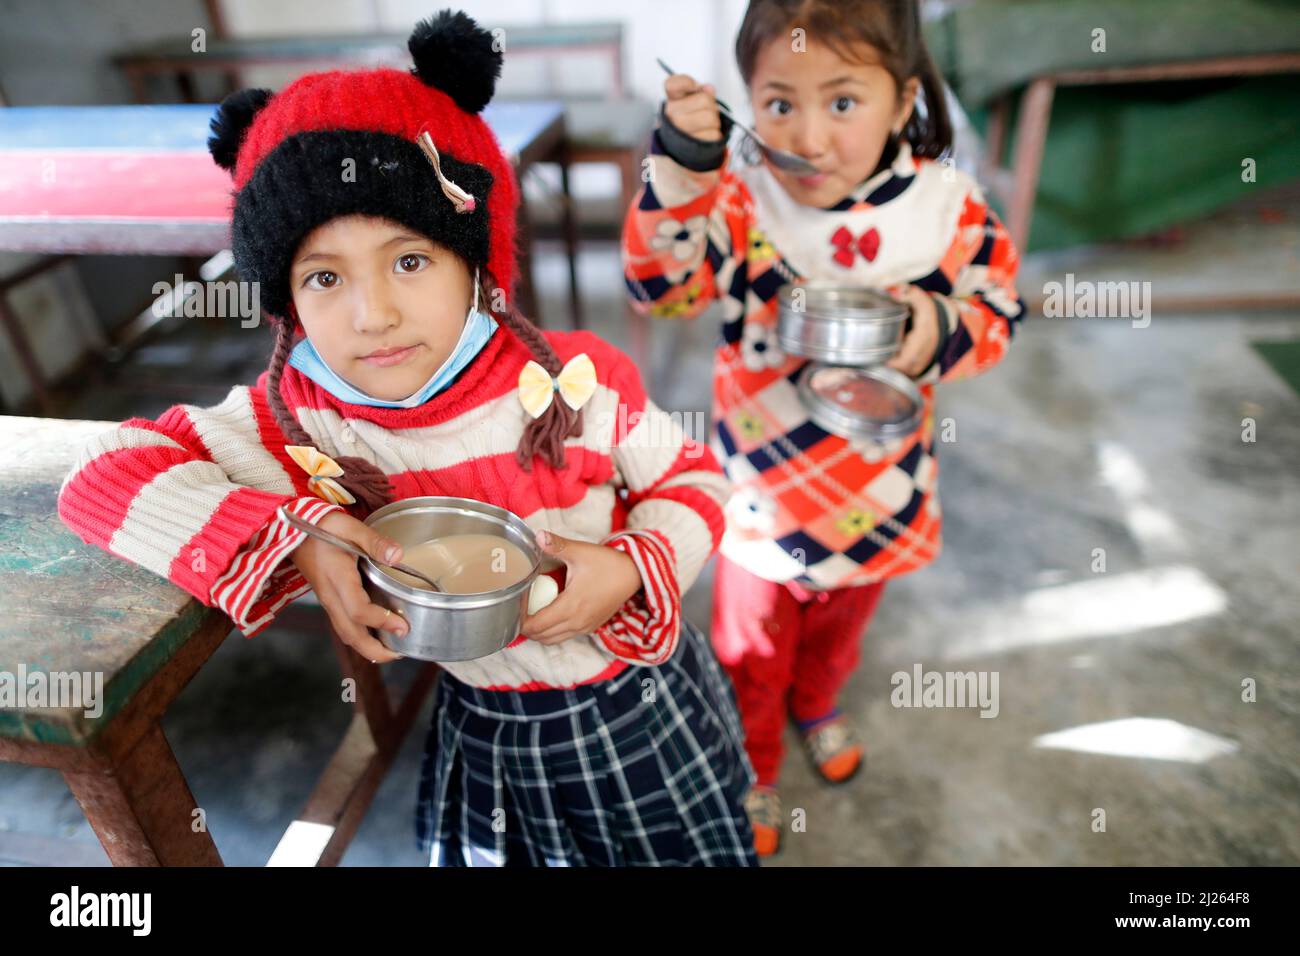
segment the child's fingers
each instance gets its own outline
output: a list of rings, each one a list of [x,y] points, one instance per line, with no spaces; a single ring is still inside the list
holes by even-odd
[[[401,655],[393,652],[367,632],[366,628],[390,631],[402,637],[410,630],[408,624],[400,615],[372,603],[362,587],[358,578],[340,588],[340,597],[346,619],[343,624],[348,636],[339,635],[369,659],[384,662],[399,659]]]
[[[399,659],[401,655],[394,653],[366,631],[364,627],[358,624],[344,612],[332,611],[328,605],[324,605],[332,626],[342,641],[366,659],[374,662],[385,663]]]
[[[379,641],[361,629],[356,629],[351,638],[344,641],[361,655],[373,663],[387,663],[401,659],[401,655],[393,652]]]
[[[933,303],[927,292],[917,286],[909,284],[904,286],[891,288],[888,293],[899,301],[910,305],[912,309],[911,329],[905,337],[899,351],[886,365],[903,372],[911,377],[915,377],[923,372],[930,362],[938,342],[937,321]]]
[[[544,645],[550,646],[564,642],[586,631],[567,628],[563,630],[555,632],[547,636],[531,638],[533,640]]]
[[[575,594],[566,589],[551,603],[534,614],[525,617],[520,626],[521,634],[530,639],[535,639],[542,635],[548,635],[569,626],[579,600]]]
[[[678,100],[697,91],[700,87],[694,78],[686,74],[674,74],[667,77],[664,84],[665,92],[669,100]]]
[[[910,376],[914,376],[922,370],[924,360],[928,357],[926,353],[927,344],[918,337],[912,337],[905,340],[899,352],[886,363],[887,367],[894,368]]]
[[[547,645],[558,643],[580,633],[585,633],[585,629],[580,627],[580,622],[569,616],[548,627],[541,629],[536,628],[524,633],[528,640]]]
[[[675,112],[693,115],[697,113],[716,113],[718,109],[716,101],[711,95],[703,92],[696,92],[674,102]]]
[[[334,513],[327,516],[321,523],[322,529],[331,531],[365,551],[375,561],[382,564],[391,564],[402,560],[402,548],[399,542],[385,537],[371,527],[345,513]]]
[[[571,618],[560,622],[551,627],[530,635],[529,639],[545,644],[551,644],[560,642],[580,633],[585,633],[590,629],[582,626],[580,621]]]
[[[389,609],[368,602],[352,619],[364,627],[391,632],[399,639],[405,637],[409,630],[409,626],[401,615]]]
[[[720,116],[715,103],[711,98],[700,96],[692,96],[674,103],[669,113],[671,118],[679,127],[686,126],[712,125],[720,127]]]

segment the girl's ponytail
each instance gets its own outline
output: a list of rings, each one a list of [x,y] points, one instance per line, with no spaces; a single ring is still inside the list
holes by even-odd
[[[915,75],[920,78],[924,103],[924,114],[915,106],[904,128],[903,136],[911,145],[914,155],[927,158],[938,159],[951,150],[953,142],[953,129],[946,99],[946,89],[940,74],[923,42],[918,41]]]

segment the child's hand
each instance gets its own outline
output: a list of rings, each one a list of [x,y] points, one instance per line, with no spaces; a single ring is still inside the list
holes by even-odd
[[[898,353],[885,364],[913,378],[925,371],[932,361],[940,339],[939,318],[936,305],[928,293],[914,284],[888,290],[894,298],[909,305],[912,311],[911,328],[904,338]]]
[[[291,553],[291,559],[315,591],[340,639],[368,660],[384,663],[400,658],[367,632],[366,627],[386,630],[404,637],[410,628],[401,616],[371,602],[363,587],[356,558],[340,549],[315,538],[309,537]],[[401,546],[385,538],[359,520],[343,512],[333,512],[317,523],[319,527],[351,542],[371,556],[375,561],[386,564],[401,560]]]
[[[539,531],[537,538],[542,551],[563,561],[567,569],[566,586],[552,603],[522,621],[520,630],[525,637],[549,645],[557,644],[582,634],[591,633],[611,618],[643,585],[634,561],[625,554],[608,546],[564,538],[546,531]]]
[[[666,118],[683,133],[704,141],[718,141],[722,139],[721,120],[714,94],[714,87],[707,84],[701,87],[691,76],[684,74],[675,74],[666,78],[664,88],[667,99],[664,109]]]

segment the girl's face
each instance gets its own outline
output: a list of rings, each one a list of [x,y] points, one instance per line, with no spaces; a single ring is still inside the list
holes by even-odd
[[[796,52],[786,37],[769,42],[756,57],[749,90],[754,113],[756,131],[770,146],[803,156],[817,168],[817,174],[801,177],[779,170],[764,160],[770,171],[794,200],[806,205],[824,207],[840,201],[873,172],[879,162],[891,131],[901,131],[910,115],[920,85],[917,77],[910,78],[901,89],[870,46],[857,44],[849,61],[828,47],[809,39],[803,52]]]
[[[351,215],[335,218],[311,232],[300,245],[291,264],[290,280],[294,305],[305,332],[325,362],[348,383],[374,397],[390,401],[403,400],[422,386],[450,355],[462,331],[471,300],[473,278],[463,261],[449,250],[406,226],[374,216]]]

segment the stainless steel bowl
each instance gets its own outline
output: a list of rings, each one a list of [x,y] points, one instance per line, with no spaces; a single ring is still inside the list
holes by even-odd
[[[911,308],[879,292],[867,289],[813,283],[784,285],[778,292],[778,342],[782,351],[829,364],[862,366],[883,362],[893,356],[901,345]]]
[[[919,389],[909,377],[894,369],[882,366],[855,368],[809,363],[801,374],[797,385],[799,396],[814,423],[831,433],[847,439],[868,439],[886,441],[912,434],[920,425],[924,415],[924,403]]]
[[[462,661],[485,657],[501,649],[517,636],[519,623],[525,614],[530,590],[544,559],[531,529],[517,516],[507,510],[470,499],[430,496],[405,499],[388,505],[372,513],[364,522],[407,548],[445,535],[475,533],[497,535],[521,548],[532,564],[526,578],[501,590],[472,594],[441,593],[406,585],[388,574],[368,558],[360,562],[363,584],[373,603],[400,613],[410,626],[406,637],[391,639],[382,631],[378,634],[384,645],[405,656],[430,661]]]

